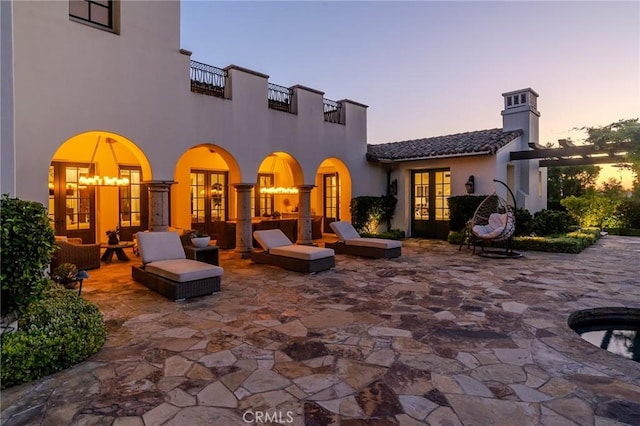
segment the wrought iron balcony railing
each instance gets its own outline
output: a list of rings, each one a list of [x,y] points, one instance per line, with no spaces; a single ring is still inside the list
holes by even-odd
[[[210,65],[191,60],[190,63],[190,69],[191,91],[197,93],[224,98],[225,98],[225,86],[227,78],[227,71]]]
[[[340,124],[344,124],[342,117],[342,103],[323,98],[323,105],[324,121],[334,123]]]
[[[269,108],[281,111],[288,112],[292,112],[291,107],[292,94],[292,90],[286,87],[280,86],[272,83],[268,83],[268,104]]]

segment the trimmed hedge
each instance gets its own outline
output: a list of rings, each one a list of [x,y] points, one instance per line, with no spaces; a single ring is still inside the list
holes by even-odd
[[[531,236],[518,236],[513,238],[513,248],[519,250],[527,250],[547,252],[568,253],[579,253],[587,247],[595,243],[600,236],[600,231],[596,228],[586,228],[579,231],[572,232],[562,236],[553,237]],[[461,232],[452,232],[449,233],[448,240],[449,243],[458,245],[462,244],[464,234]],[[504,247],[505,242],[500,242],[496,243],[486,242],[484,246],[491,247]]]
[[[28,305],[19,318],[19,331],[12,333],[5,333],[1,338],[0,360],[2,381],[0,387],[3,388],[31,381],[77,364],[95,353],[103,346],[106,336],[106,330],[101,312],[95,305],[83,299],[74,291],[69,291],[54,283],[50,283],[47,289],[43,291],[42,298]]]
[[[387,239],[400,240],[405,238],[405,231],[397,229],[393,229],[385,232],[377,233],[360,233],[360,236],[366,238],[376,238]]]
[[[464,195],[462,196],[453,196],[448,198],[449,212],[449,228],[453,231],[459,231],[463,230],[468,220],[472,218],[477,208],[480,204],[488,195]]]
[[[361,196],[353,198],[350,205],[351,221],[355,229],[359,232],[365,231],[373,232],[377,230],[378,226],[385,224],[388,230],[396,208],[397,200],[394,196],[384,195],[379,197],[373,196]]]

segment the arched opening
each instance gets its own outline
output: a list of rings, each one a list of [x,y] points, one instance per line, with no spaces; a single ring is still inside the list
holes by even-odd
[[[312,192],[311,209],[312,207],[312,216],[322,216],[322,232],[327,233],[333,233],[329,225],[331,222],[343,220],[351,222],[350,203],[352,196],[352,180],[348,169],[342,160],[332,157],[324,160],[319,166],[316,172],[315,181],[316,188]]]
[[[131,241],[134,233],[148,228],[148,198],[147,189],[142,182],[151,179],[151,167],[144,153],[130,140],[118,134],[105,131],[89,131],[72,137],[63,143],[54,153],[49,169],[48,185],[49,189],[48,212],[57,235],[80,238],[85,243],[106,242],[106,232],[120,226],[120,240]]]
[[[218,146],[211,144],[203,144],[194,147],[185,152],[178,161],[175,168],[174,179],[177,183],[172,187],[171,218],[172,226],[184,229],[194,229],[207,234],[215,238],[216,230],[216,222],[226,221],[230,218],[235,218],[237,213],[236,195],[232,185],[241,181],[241,174],[239,166],[231,154]]]
[[[305,183],[302,170],[298,162],[290,154],[283,152],[274,152],[265,158],[259,166],[256,183],[251,200],[252,217],[264,217],[279,213],[283,217],[298,217],[298,191],[296,186]]]

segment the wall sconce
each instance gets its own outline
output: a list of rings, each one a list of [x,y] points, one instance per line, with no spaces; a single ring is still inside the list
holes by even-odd
[[[470,175],[467,182],[465,183],[465,187],[468,194],[473,194],[475,190],[475,179],[473,175]]]
[[[398,184],[397,179],[394,179],[389,185],[388,191],[388,195],[394,196],[397,195],[397,188]]]

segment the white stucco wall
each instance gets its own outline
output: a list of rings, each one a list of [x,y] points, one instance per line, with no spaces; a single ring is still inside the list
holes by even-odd
[[[375,185],[370,177],[377,171],[366,162],[366,106],[344,100],[346,125],[323,122],[322,93],[297,87],[298,114],[291,114],[269,109],[267,103],[267,76],[232,66],[228,68],[231,100],[191,93],[189,76],[189,56],[179,53],[179,2],[120,2],[120,34],[113,34],[68,19],[68,2],[13,2],[14,79],[15,99],[14,104],[15,171],[27,170],[31,173],[19,173],[15,191],[20,197],[45,203],[47,199],[47,171],[53,155],[62,143],[75,135],[92,130],[102,130],[119,134],[136,144],[147,156],[153,174],[145,179],[173,180],[177,160],[191,147],[205,143],[221,146],[236,159],[240,168],[239,182],[254,182],[259,165],[273,151],[285,152],[293,156],[302,167],[304,183],[313,185],[317,168],[325,158],[339,158],[358,179],[353,179],[353,196],[368,194]]]

